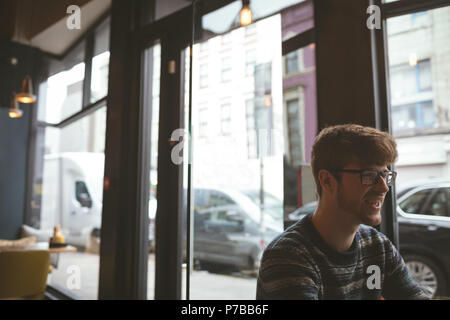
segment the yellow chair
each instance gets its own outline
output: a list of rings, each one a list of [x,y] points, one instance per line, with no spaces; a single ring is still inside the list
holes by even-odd
[[[50,255],[49,251],[43,250],[38,250],[22,251],[19,250],[15,251],[0,251],[0,299],[27,299],[36,300],[43,299],[50,265]]]

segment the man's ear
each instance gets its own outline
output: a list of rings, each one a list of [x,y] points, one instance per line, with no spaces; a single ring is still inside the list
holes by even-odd
[[[320,184],[321,184],[322,192],[324,191],[332,195],[336,191],[337,181],[333,174],[332,174],[327,170],[323,169],[319,171],[318,176]]]

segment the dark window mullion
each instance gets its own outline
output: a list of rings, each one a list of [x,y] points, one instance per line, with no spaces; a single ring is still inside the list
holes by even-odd
[[[91,89],[92,67],[92,62],[94,51],[95,38],[95,34],[93,31],[86,40],[85,49],[85,74],[83,82],[83,92],[82,107],[83,109],[90,104],[91,94]]]

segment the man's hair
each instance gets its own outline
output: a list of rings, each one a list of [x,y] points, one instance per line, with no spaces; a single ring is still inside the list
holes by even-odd
[[[338,125],[325,128],[316,136],[312,149],[311,160],[311,165],[316,187],[316,191],[320,198],[322,192],[320,182],[318,178],[319,171],[323,169],[330,170],[336,170],[344,168],[347,165],[354,163],[362,166],[371,165],[384,166],[395,162],[398,156],[396,143],[393,137],[389,134],[374,128],[353,124],[347,124],[343,125]]]

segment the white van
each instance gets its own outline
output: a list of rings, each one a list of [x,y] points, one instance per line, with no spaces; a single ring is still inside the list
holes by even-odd
[[[104,166],[104,153],[92,153],[80,152],[78,153],[66,153],[51,155],[45,155],[44,162],[44,171],[41,207],[41,230],[52,230],[55,225],[59,225],[67,243],[85,247],[93,230],[100,229],[101,224]]]
[[[41,229],[46,231],[53,230],[54,226],[59,225],[67,243],[82,247],[88,247],[91,234],[96,237],[100,237],[100,232],[102,212],[104,165],[104,153],[73,152],[44,156],[44,170],[41,206]],[[150,195],[149,204],[149,242],[150,250],[154,249],[154,224],[157,204],[155,196]],[[151,172],[156,178],[156,171]]]

